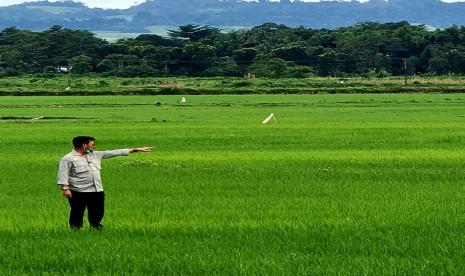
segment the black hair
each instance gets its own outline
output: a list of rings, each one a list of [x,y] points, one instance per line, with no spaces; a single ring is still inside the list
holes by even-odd
[[[88,136],[76,136],[78,137],[74,137],[72,141],[73,145],[75,148],[79,148],[82,147],[83,144],[87,144],[91,141],[95,141],[96,139],[92,137]]]

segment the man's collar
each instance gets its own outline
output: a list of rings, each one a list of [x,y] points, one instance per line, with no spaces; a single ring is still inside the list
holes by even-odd
[[[73,155],[76,156],[84,156],[84,155],[80,153],[73,149],[72,152]]]

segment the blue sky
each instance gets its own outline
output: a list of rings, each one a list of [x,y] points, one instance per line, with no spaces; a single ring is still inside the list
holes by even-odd
[[[81,0],[79,1],[84,3],[90,7],[113,8],[124,8],[144,2],[144,0]],[[26,2],[30,2],[34,0],[0,0],[0,6],[4,6]],[[444,2],[465,2],[465,0],[441,0]],[[318,2],[318,0],[304,0],[302,1],[314,2]],[[58,1],[56,0],[50,0],[53,1]]]

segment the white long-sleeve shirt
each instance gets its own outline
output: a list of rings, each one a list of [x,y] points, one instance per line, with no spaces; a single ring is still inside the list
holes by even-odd
[[[58,185],[69,185],[70,190],[78,192],[103,192],[103,186],[100,174],[102,159],[105,159],[120,156],[125,156],[129,155],[130,149],[118,149],[120,150],[98,151],[82,155],[78,152],[74,150],[65,156],[60,160],[57,178]]]

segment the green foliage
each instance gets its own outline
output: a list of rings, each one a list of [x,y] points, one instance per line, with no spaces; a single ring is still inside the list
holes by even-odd
[[[235,61],[242,65],[251,64],[255,58],[257,54],[257,50],[253,48],[242,48],[233,51],[233,57]]]
[[[44,73],[54,73],[56,72],[56,68],[53,66],[45,66],[43,72]]]
[[[307,66],[288,66],[285,75],[293,77],[279,78],[268,78],[260,77],[245,79],[243,75],[236,77],[170,77],[143,64],[138,66],[117,68],[113,71],[97,75],[91,74],[85,76],[71,74],[71,90],[67,91],[68,78],[67,74],[43,73],[26,76],[9,77],[7,72],[1,71],[4,75],[0,80],[0,96],[9,95],[114,95],[136,95],[150,95],[157,94],[160,90],[164,94],[242,94],[308,94],[329,93],[333,94],[356,93],[375,93],[379,94],[388,93],[465,93],[465,77],[460,75],[436,76],[414,76],[408,78],[408,86],[404,85],[404,77],[389,76],[388,71],[372,69],[361,77],[354,78],[349,76],[329,77],[317,77]],[[122,77],[114,77],[118,73]]]
[[[72,67],[72,71],[75,73],[79,74],[83,74],[88,73],[92,71],[92,64],[91,66],[92,59],[89,57],[85,55],[81,55],[74,57],[69,60],[69,63]]]
[[[316,73],[311,67],[307,66],[293,66],[287,68],[287,76],[293,78],[306,78],[311,77],[316,75]]]
[[[277,58],[273,58],[268,60],[264,59],[258,61],[254,64],[249,67],[250,72],[252,72],[256,75],[260,77],[264,77],[277,78],[286,75],[288,67],[287,62],[281,59]]]
[[[112,60],[108,59],[104,59],[99,63],[97,64],[96,68],[98,72],[108,72],[114,70],[116,66],[114,62]]]
[[[34,32],[10,28],[0,31],[0,75],[5,76],[51,72],[50,68],[69,64],[73,65],[75,74],[100,73],[106,76],[226,76],[240,76],[251,71],[258,76],[275,78],[286,77],[306,77],[311,75],[340,77],[347,76],[375,76],[380,77],[423,74],[465,74],[465,27],[453,27],[442,30],[429,31],[425,26],[413,26],[406,22],[390,23],[381,23],[365,22],[353,26],[330,30],[325,29],[315,30],[302,27],[293,28],[273,23],[268,23],[249,29],[238,30],[224,33],[213,27],[188,24],[170,32],[170,37],[166,38],[156,35],[144,34],[134,38],[123,39],[110,43],[94,37],[92,33],[85,31],[77,31],[55,26],[43,32]]]
[[[230,57],[223,57],[218,59],[213,66],[210,66],[207,70],[206,74],[210,76],[242,76],[244,72],[243,71],[244,69],[240,66]]]
[[[201,26],[193,24],[187,24],[189,25],[180,26],[178,30],[171,30],[168,32],[170,37],[176,40],[180,39],[181,40],[186,40],[195,42],[201,40],[205,40],[213,38],[219,35],[220,31],[219,29],[207,26]]]
[[[162,87],[157,93],[157,94],[164,95],[181,95],[185,94],[187,95],[191,95],[202,94],[197,90],[192,88],[180,87]]]
[[[18,76],[20,75],[20,71],[14,68],[8,67],[4,69],[1,69],[0,67],[0,77],[7,77]]]
[[[149,66],[145,65],[141,64],[143,65],[138,65],[119,67],[111,71],[108,75],[123,77],[147,77],[157,75],[158,72],[156,70]]]
[[[248,87],[253,85],[254,84],[250,81],[246,80],[242,80],[238,81],[234,81],[229,84],[230,86],[235,87]]]

